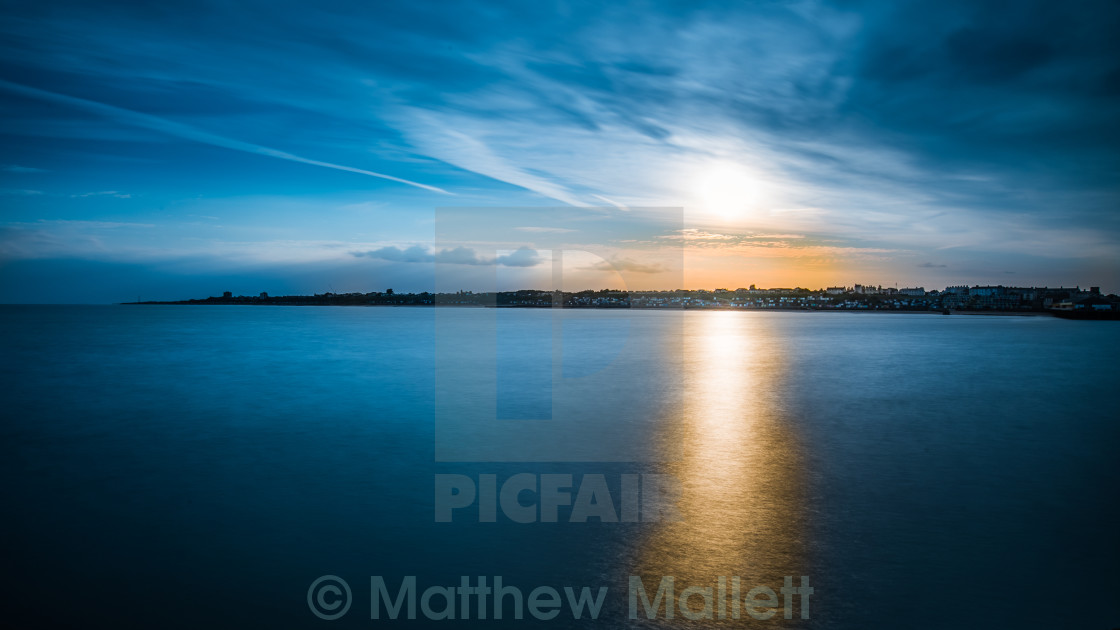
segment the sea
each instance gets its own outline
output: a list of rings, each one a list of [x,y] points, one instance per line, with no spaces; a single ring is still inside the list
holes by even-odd
[[[0,368],[4,385],[0,441],[4,615],[16,627],[215,628],[530,627],[559,628],[1120,628],[1120,322],[1083,322],[1036,316],[784,312],[352,307],[86,305],[0,307]],[[511,588],[499,607],[484,597],[481,580]],[[568,594],[601,596],[599,609],[573,610]]]

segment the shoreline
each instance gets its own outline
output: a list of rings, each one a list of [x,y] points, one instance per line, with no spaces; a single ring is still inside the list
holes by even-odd
[[[941,310],[873,309],[838,309],[711,307],[643,307],[621,306],[591,306],[511,305],[445,304],[366,304],[275,302],[178,301],[174,302],[126,302],[115,304],[119,306],[231,306],[265,307],[276,306],[313,307],[386,308],[424,308],[507,309],[550,310],[556,308],[568,310],[623,311],[691,311],[808,313],[871,313],[901,315],[950,315],[1016,317],[1057,317],[1054,313],[1047,311],[1027,311]]]

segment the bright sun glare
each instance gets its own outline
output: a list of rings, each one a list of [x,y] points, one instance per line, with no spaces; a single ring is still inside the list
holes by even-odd
[[[721,164],[706,170],[698,179],[696,192],[706,211],[725,220],[742,220],[754,212],[758,194],[758,182],[743,168],[733,164]]]

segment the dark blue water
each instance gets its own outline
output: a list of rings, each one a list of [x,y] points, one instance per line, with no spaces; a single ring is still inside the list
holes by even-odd
[[[628,627],[626,578],[676,576],[679,585],[713,586],[720,575],[779,588],[784,576],[810,576],[814,589],[810,619],[723,622],[728,626],[832,628],[1120,627],[1120,500],[1118,324],[1029,317],[703,312],[577,312],[399,308],[107,307],[0,307],[4,398],[1,440],[5,614],[21,626],[212,627],[370,627],[370,575],[382,575],[395,591],[401,577],[414,574],[420,586],[459,585],[459,576],[499,576],[527,592],[538,586],[610,587],[600,619],[575,621],[565,612],[542,627]],[[568,523],[562,506],[558,523],[479,522],[478,510],[461,510],[452,523],[433,522],[434,474],[495,475],[500,482],[522,473],[604,474],[617,501],[621,474],[660,473],[680,480],[679,523]],[[322,621],[308,610],[308,586],[327,573],[344,578],[353,589],[353,607],[339,621]],[[547,427],[575,414],[576,438],[555,434],[574,462],[504,461],[493,453],[536,454],[552,444]],[[720,625],[682,620],[644,621],[649,627]],[[457,424],[436,431],[436,400]],[[487,452],[489,460],[438,456],[437,452]],[[441,625],[523,625],[479,620]]]

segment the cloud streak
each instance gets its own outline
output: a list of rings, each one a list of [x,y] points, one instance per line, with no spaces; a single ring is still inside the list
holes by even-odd
[[[615,271],[645,274],[654,274],[663,273],[668,270],[660,264],[646,264],[629,258],[621,257],[613,257],[609,261],[605,260],[586,266],[580,268],[581,270],[588,271],[610,272]]]
[[[537,251],[527,247],[522,247],[510,253],[489,258],[481,257],[474,249],[462,246],[432,252],[423,246],[415,245],[404,249],[393,246],[387,246],[375,250],[352,252],[353,256],[405,263],[433,263],[476,266],[533,267],[543,262]]]
[[[441,188],[385,174],[349,166],[308,158],[279,150],[222,136],[171,120],[86,99],[40,89],[0,79],[0,89],[37,99],[68,105],[109,118],[117,122],[147,129],[182,139],[238,151],[331,169],[359,174],[395,182],[437,193],[448,195],[453,194]]]

